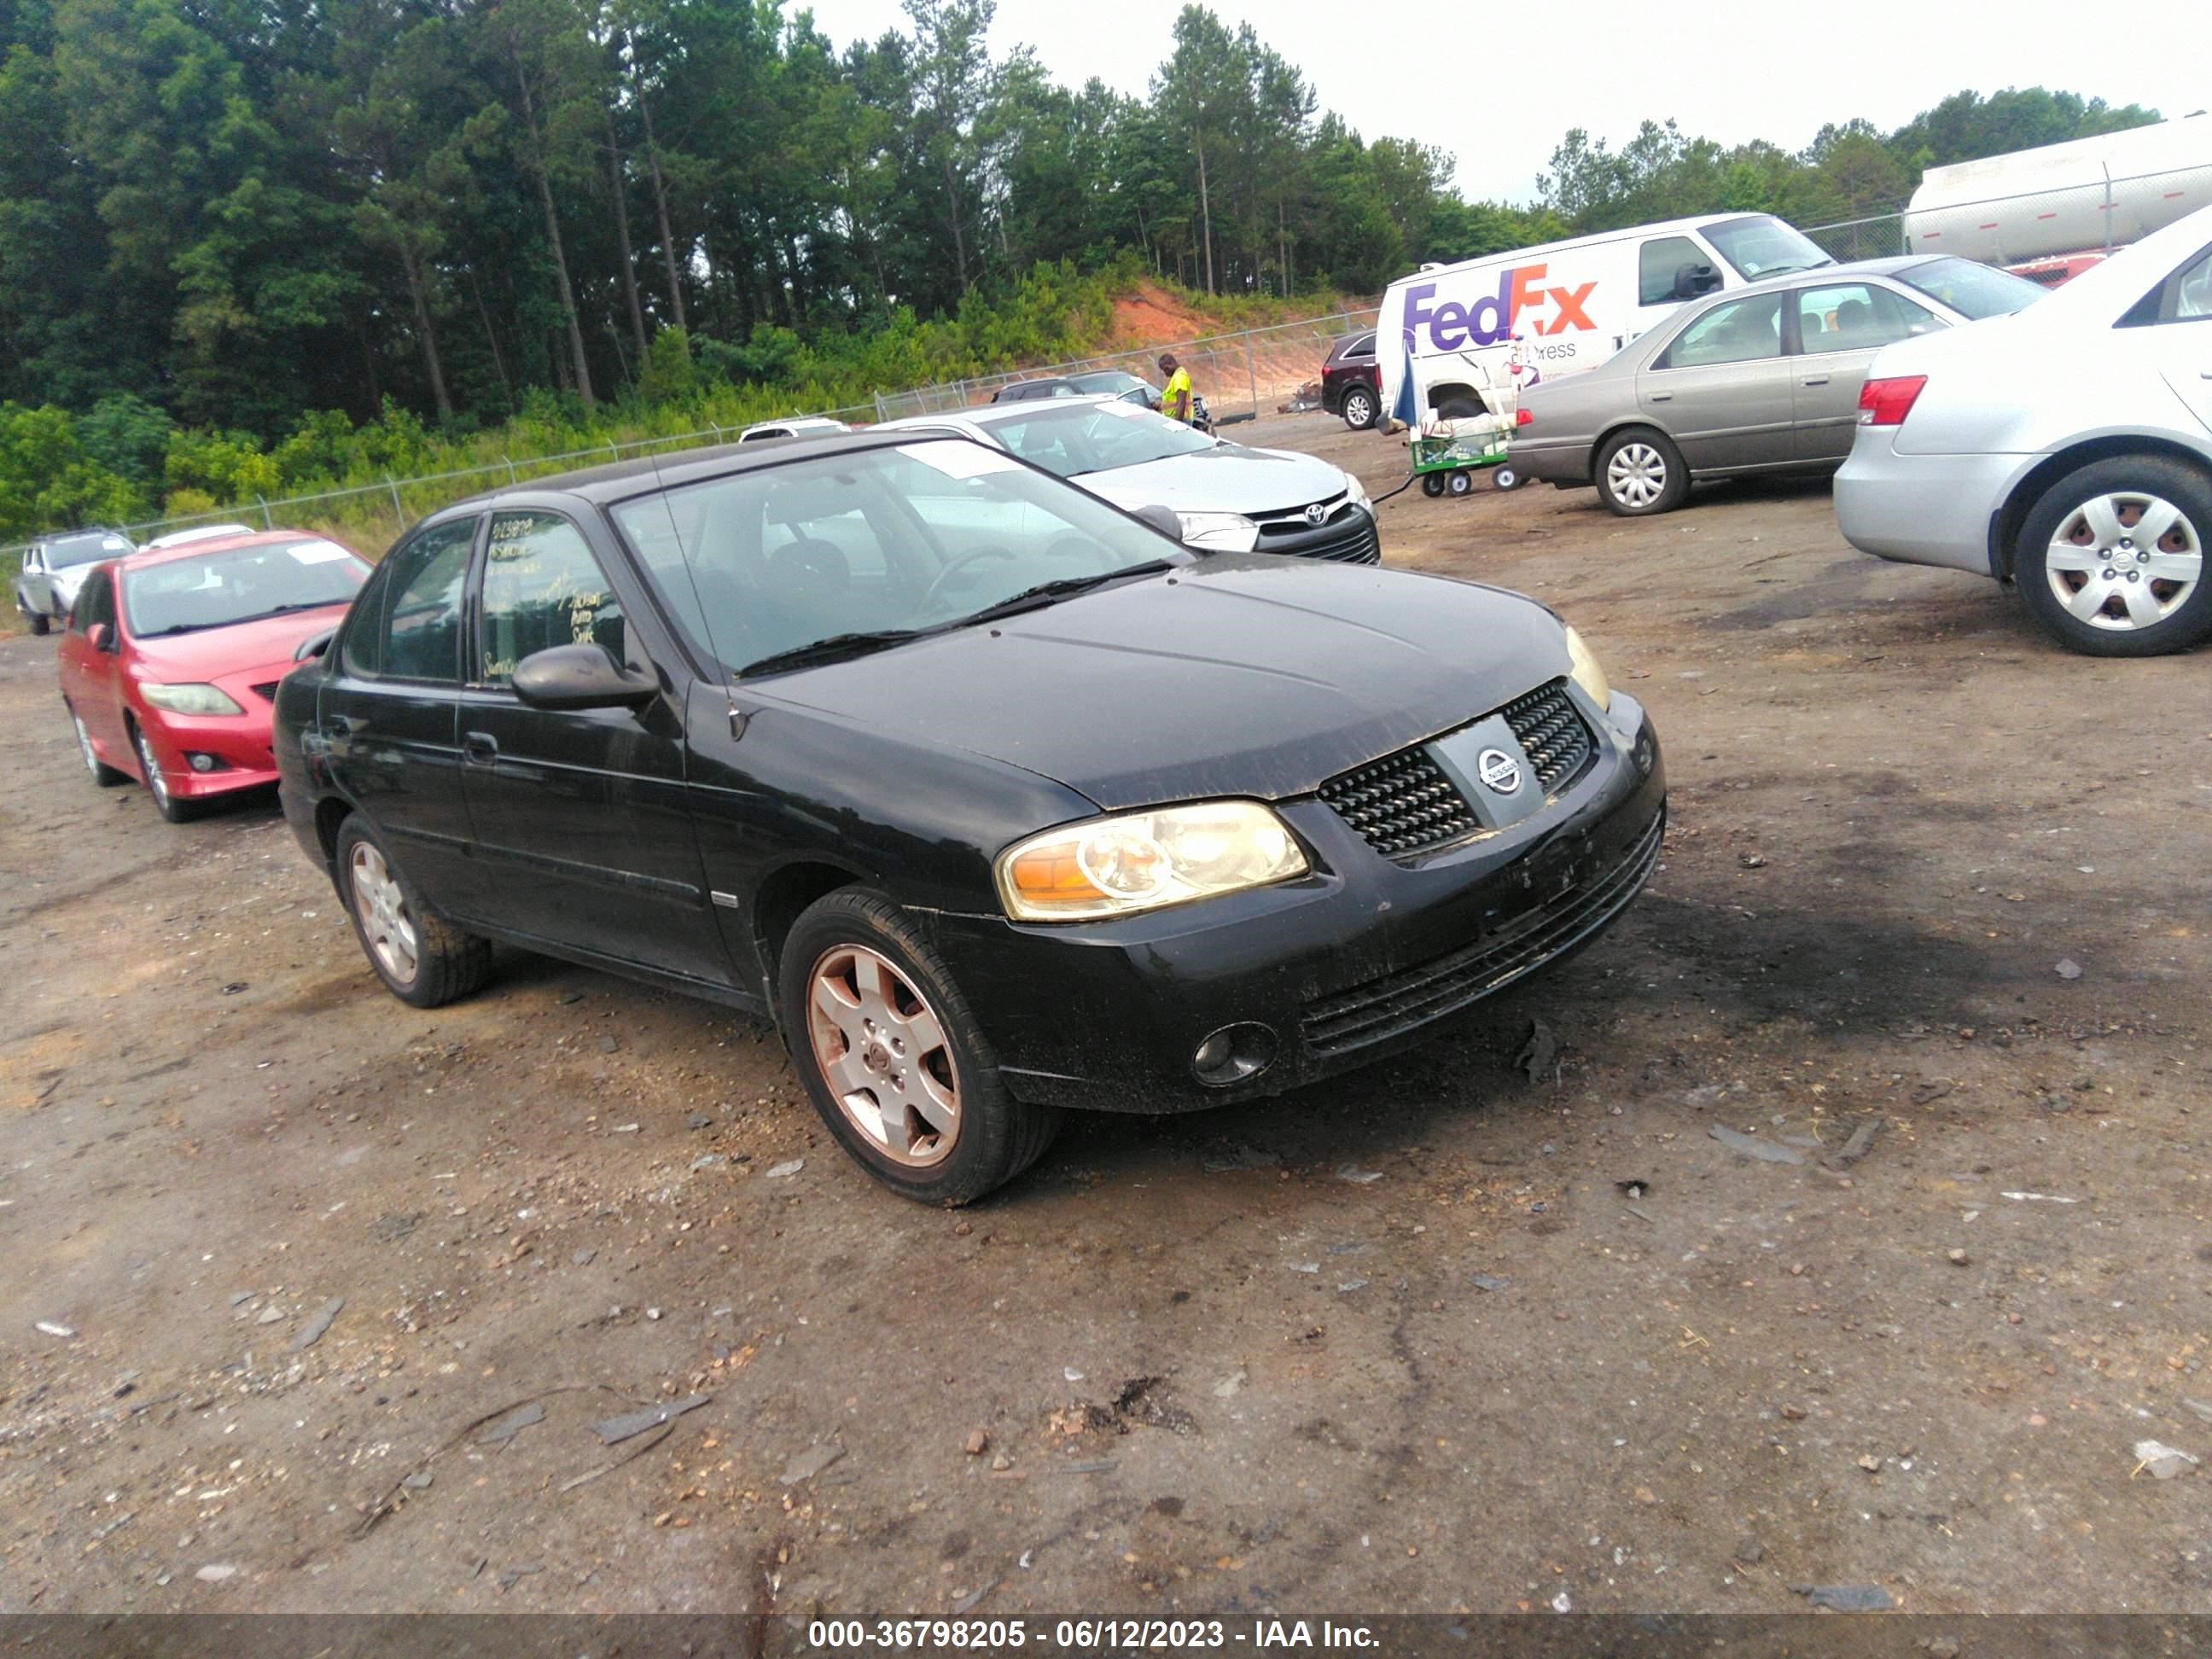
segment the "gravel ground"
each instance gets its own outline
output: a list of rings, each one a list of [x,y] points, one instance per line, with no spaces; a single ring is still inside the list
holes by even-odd
[[[386,999],[267,800],[172,829],[135,788],[95,790],[76,762],[44,639],[0,640],[0,1610],[1075,1611],[1803,1609],[1805,1585],[1875,1586],[1905,1610],[2208,1610],[2209,1473],[2157,1479],[2137,1441],[2212,1456],[2202,1143],[2212,720],[2202,659],[2101,664],[2059,653],[1990,584],[1858,557],[1838,538],[1823,484],[1717,489],[1656,522],[1610,519],[1586,492],[1397,497],[1382,508],[1389,563],[1517,586],[1560,607],[1660,723],[1675,820],[1652,888],[1604,942],[1385,1066],[1259,1106],[1168,1121],[1080,1119],[1021,1183],[958,1215],[901,1204],[848,1167],[817,1123],[771,1035],[722,1011],[520,956],[475,1000],[424,1014]],[[1316,416],[1235,429],[1395,479],[1403,452]],[[699,1395],[706,1403],[611,1446],[591,1425]],[[1516,1066],[1537,1024],[1558,1052]]]

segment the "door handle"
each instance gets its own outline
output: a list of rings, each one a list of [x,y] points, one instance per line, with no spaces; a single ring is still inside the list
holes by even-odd
[[[1649,400],[1655,403],[1659,403],[1671,400],[1674,395],[1670,392],[1653,392],[1649,395]]]
[[[469,732],[465,735],[463,741],[464,757],[468,763],[488,765],[495,763],[498,757],[498,744],[490,734],[480,732]]]
[[[1825,375],[1808,377],[1802,382],[1808,386],[1816,386],[1828,384],[1831,377]]]

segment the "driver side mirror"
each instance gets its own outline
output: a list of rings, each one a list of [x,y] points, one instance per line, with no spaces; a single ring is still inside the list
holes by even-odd
[[[1721,276],[1708,264],[1688,264],[1678,268],[1674,297],[1685,301],[1718,290],[1723,285]]]
[[[1182,529],[1181,519],[1173,510],[1163,505],[1152,504],[1133,509],[1133,516],[1179,544],[1182,544]]]
[[[106,623],[95,623],[86,631],[88,642],[94,651],[111,654],[117,647],[112,628]]]
[[[514,669],[511,683],[517,697],[527,706],[550,710],[575,711],[607,708],[638,708],[659,694],[657,679],[617,663],[604,647],[587,643],[549,647],[522,659]]]

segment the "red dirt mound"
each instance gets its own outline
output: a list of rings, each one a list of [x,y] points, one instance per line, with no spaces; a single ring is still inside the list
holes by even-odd
[[[1115,300],[1114,306],[1114,344],[1125,349],[1183,342],[1217,331],[1218,327],[1159,288],[1149,283],[1140,283],[1135,292]]]

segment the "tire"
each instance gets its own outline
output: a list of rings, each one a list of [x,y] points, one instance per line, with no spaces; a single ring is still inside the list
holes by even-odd
[[[167,823],[179,824],[194,821],[204,814],[205,808],[198,799],[175,797],[171,792],[144,727],[133,724],[129,729],[132,744],[142,769],[142,777],[158,813]]]
[[[1649,428],[1632,428],[1612,435],[1599,449],[1592,473],[1601,501],[1610,511],[1622,516],[1648,516],[1673,510],[1681,504],[1688,490],[1688,472],[1678,450],[1664,434]]]
[[[1424,494],[1432,498],[1440,497],[1443,495],[1446,488],[1444,475],[1440,472],[1433,472],[1422,476],[1421,485]]]
[[[31,633],[38,637],[46,635],[51,630],[51,620],[44,612],[27,611],[25,615]]]
[[[801,913],[785,941],[779,966],[779,1004],[786,1046],[823,1122],[853,1158],[885,1186],[918,1201],[950,1206],[965,1205],[1012,1179],[1042,1154],[1058,1128],[1058,1109],[1018,1100],[1005,1087],[991,1047],[942,961],[887,896],[853,886],[830,894]]]
[[[357,813],[344,819],[337,838],[335,868],[339,896],[371,967],[393,996],[413,1007],[434,1008],[477,991],[489,977],[491,963],[490,941],[458,928],[427,909],[373,831]],[[404,945],[412,940],[411,963]]]
[[[1474,485],[1472,473],[1463,468],[1453,470],[1446,475],[1448,491],[1455,497],[1465,496],[1472,493]]]
[[[1364,385],[1354,385],[1346,390],[1341,403],[1341,416],[1349,428],[1354,431],[1369,429],[1378,423],[1380,414],[1379,398],[1374,390]]]
[[[1495,490],[1510,491],[1519,488],[1525,481],[1511,465],[1501,465],[1493,470],[1492,476],[1492,486]]]
[[[100,787],[112,787],[131,781],[129,775],[100,761],[94,749],[88,731],[81,720],[65,702],[76,737],[82,758],[95,785]]]
[[[2046,490],[2028,514],[2014,544],[2013,565],[2018,591],[2038,622],[2070,650],[2098,657],[2144,657],[2185,649],[2212,635],[2212,572],[2204,568],[2209,543],[2212,543],[2212,478],[2184,463],[2154,456],[2118,456],[2080,468]],[[2134,532],[2153,517],[2159,521],[2148,547]]]

